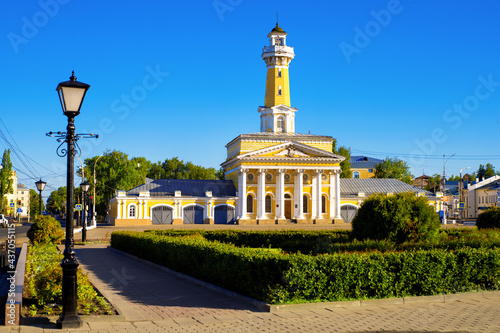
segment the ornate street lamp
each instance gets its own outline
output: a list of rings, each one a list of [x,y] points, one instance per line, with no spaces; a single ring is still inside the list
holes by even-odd
[[[39,181],[35,182],[37,188],[39,192],[39,214],[42,214],[42,192],[44,189],[46,185],[46,182],[45,182],[40,179]]]
[[[65,246],[64,255],[61,264],[63,276],[62,287],[62,298],[63,306],[62,313],[57,322],[57,328],[81,328],[82,322],[77,313],[77,269],[79,265],[75,255],[74,248],[73,223],[74,215],[74,156],[81,156],[81,150],[76,141],[81,138],[97,138],[99,135],[89,134],[75,134],[74,118],[80,114],[80,109],[87,91],[91,85],[76,81],[73,71],[69,81],[59,83],[56,89],[58,93],[64,115],[68,118],[67,132],[50,132],[45,135],[58,138],[57,142],[62,142],[57,149],[57,154],[61,157],[67,157],[67,165],[66,224]],[[67,148],[62,147],[64,143],[67,143]]]
[[[81,183],[80,186],[83,193],[83,213],[82,218],[83,222],[82,235],[82,242],[86,242],[87,227],[86,214],[86,196],[87,192],[89,189],[90,184],[85,181],[86,182]]]

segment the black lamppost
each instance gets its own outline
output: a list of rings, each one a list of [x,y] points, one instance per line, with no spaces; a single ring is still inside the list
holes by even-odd
[[[70,81],[60,82],[56,89],[58,93],[64,115],[68,118],[67,132],[48,132],[47,136],[59,138],[57,141],[61,143],[57,149],[57,154],[61,157],[67,157],[67,179],[66,214],[66,229],[64,257],[61,262],[62,272],[62,298],[63,306],[62,313],[57,322],[57,328],[81,328],[82,322],[77,313],[77,269],[79,265],[74,252],[73,220],[74,216],[74,157],[81,155],[81,150],[76,142],[80,138],[96,138],[99,136],[92,134],[75,134],[74,118],[79,115],[81,106],[86,93],[90,85],[77,81],[73,71]],[[67,142],[67,148],[62,147]]]
[[[39,181],[35,182],[37,188],[39,192],[39,214],[42,214],[42,191],[44,190],[46,183],[40,179]]]
[[[83,194],[83,208],[82,219],[83,223],[82,234],[82,242],[86,242],[87,227],[86,214],[86,194],[89,188],[90,184],[85,181],[86,182],[81,183],[80,186],[82,190]]]

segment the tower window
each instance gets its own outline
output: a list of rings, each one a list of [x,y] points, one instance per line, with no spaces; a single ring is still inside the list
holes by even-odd
[[[278,69],[278,78],[281,78],[282,76],[281,69]]]
[[[284,130],[284,121],[283,117],[279,117],[277,120],[277,132],[283,132]]]
[[[278,89],[278,96],[281,96],[282,94],[281,86],[279,86]]]

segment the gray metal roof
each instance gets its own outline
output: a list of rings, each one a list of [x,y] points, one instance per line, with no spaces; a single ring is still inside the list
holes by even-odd
[[[424,190],[408,184],[396,179],[380,179],[376,178],[360,179],[356,179],[340,178],[340,193],[342,197],[358,196],[358,193],[363,193],[367,196],[377,193],[396,193],[405,192],[422,193],[427,196],[434,196],[431,192]]]
[[[181,196],[205,197],[207,191],[211,191],[213,197],[229,197],[236,196],[236,189],[232,180],[200,180],[178,179],[163,179],[159,180],[147,180],[145,184],[139,186],[126,192],[128,196],[138,196],[140,192],[150,191],[150,196],[174,196],[175,191],[181,191]]]
[[[351,168],[373,168],[378,164],[384,160],[382,160],[365,156],[351,156],[350,160],[351,166]]]

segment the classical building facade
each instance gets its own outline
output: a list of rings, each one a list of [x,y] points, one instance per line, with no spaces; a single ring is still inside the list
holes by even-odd
[[[327,136],[295,133],[295,116],[297,109],[290,106],[289,65],[294,56],[294,49],[286,44],[287,33],[277,25],[268,35],[269,45],[263,48],[262,57],[267,67],[267,75],[264,106],[257,107],[260,117],[260,132],[240,135],[227,144],[227,160],[222,164],[227,179],[233,180],[238,191],[237,218],[240,224],[251,223],[286,223],[293,220],[299,223],[324,223],[341,222],[340,209],[340,163],[345,158],[332,153],[333,137]]]

